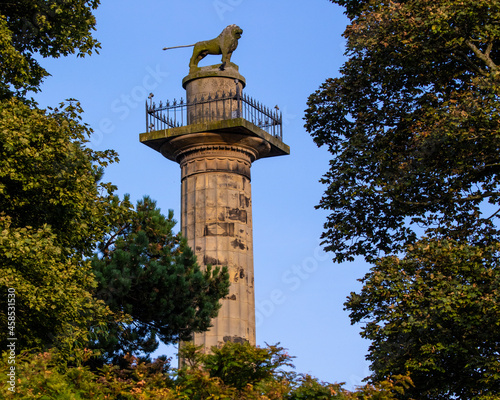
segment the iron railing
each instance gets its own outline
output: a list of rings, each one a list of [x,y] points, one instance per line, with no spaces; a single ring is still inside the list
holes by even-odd
[[[147,132],[158,130],[174,128],[196,123],[237,118],[244,118],[282,141],[282,115],[277,106],[273,109],[268,108],[240,91],[238,86],[235,92],[224,92],[206,96],[196,97],[189,102],[180,99],[157,104],[153,101],[153,94],[149,95],[149,104],[146,100],[146,128]]]

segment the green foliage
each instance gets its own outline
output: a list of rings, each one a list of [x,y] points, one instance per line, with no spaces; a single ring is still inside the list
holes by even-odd
[[[314,399],[323,400],[334,399],[347,399],[347,392],[341,388],[341,384],[327,384],[320,382],[312,376],[306,374],[304,375],[300,375],[296,381],[297,386],[286,398],[291,400]]]
[[[0,99],[12,95],[25,95],[28,90],[37,91],[42,79],[50,74],[40,64],[34,55],[38,54],[44,57],[58,57],[76,53],[80,56],[88,55],[101,46],[92,36],[92,32],[95,28],[96,22],[92,12],[99,4],[99,0],[74,0],[70,1],[52,0],[17,0],[0,2]]]
[[[36,355],[24,353],[18,356],[16,365],[17,383],[15,396],[8,390],[9,384],[4,380],[0,380],[0,394],[3,398],[73,400],[93,399],[140,400],[157,399],[172,400],[206,400],[210,399],[243,400],[297,400],[302,399],[335,400],[393,400],[396,393],[401,393],[411,384],[406,376],[387,380],[376,386],[367,385],[354,391],[346,391],[341,384],[322,383],[308,375],[300,375],[284,370],[289,368],[291,358],[279,345],[259,348],[248,345],[228,343],[211,355],[201,354],[196,346],[186,343],[181,351],[187,364],[179,370],[170,370],[169,360],[161,358],[151,363],[141,361],[129,354],[124,357],[122,367],[107,365],[94,372],[80,365],[62,367],[57,363],[58,355],[52,351]],[[6,356],[0,363],[0,373],[4,376],[10,369]],[[78,357],[85,362],[94,356],[89,350],[82,350]],[[236,368],[235,374],[230,373],[231,368]]]
[[[100,322],[108,313],[103,303],[94,300],[90,292],[95,286],[89,263],[61,256],[61,248],[54,244],[55,236],[48,226],[38,229],[28,228],[12,228],[10,217],[0,216],[0,294],[4,306],[9,288],[14,289],[15,301],[9,305],[14,307],[9,320],[15,321],[12,331],[5,329],[0,330],[0,347],[7,350],[8,336],[17,338],[15,344],[17,350],[33,348],[43,348],[54,345],[70,353],[75,347],[80,346],[88,340],[88,327],[91,322],[96,330],[102,327]],[[7,307],[0,309],[0,324],[7,328]]]
[[[22,399],[89,400],[114,399],[121,400],[174,399],[169,394],[172,381],[169,375],[169,360],[159,359],[152,363],[140,362],[132,356],[126,356],[126,368],[119,368],[109,364],[97,372],[90,371],[88,367],[80,366],[62,367],[57,352],[51,351],[38,354],[21,353],[16,358],[16,384],[14,393],[9,390],[10,386],[4,378],[0,382],[0,397],[7,399],[11,398]],[[6,357],[0,362],[0,373],[4,376],[11,371]],[[92,352],[85,350],[80,353],[78,358],[85,362],[93,356]]]
[[[299,375],[299,379],[296,380],[296,387],[289,394],[286,398],[290,400],[309,399],[318,399],[326,400],[330,399],[349,400],[394,400],[398,394],[404,394],[406,390],[412,386],[412,382],[410,378],[402,375],[389,378],[375,385],[368,384],[358,388],[354,391],[349,391],[342,388],[342,384],[333,384],[322,382],[308,375]]]
[[[360,294],[352,293],[346,304],[353,322],[367,322],[361,335],[372,341],[368,358],[372,362],[373,380],[378,381],[392,374],[409,373],[415,385],[415,389],[407,391],[407,395],[423,399],[481,399],[488,395],[498,395],[500,391],[500,361],[498,357],[500,350],[500,284],[499,266],[500,243],[482,247],[465,245],[450,241],[436,241],[423,239],[409,248],[405,258],[383,257],[362,280],[364,285]]]
[[[184,343],[179,355],[184,359],[184,367],[179,370],[176,385],[178,398],[201,400],[216,398],[227,399],[299,399],[303,398],[334,399],[344,399],[343,395],[348,392],[340,389],[341,385],[332,385],[319,382],[311,377],[298,375],[290,370],[293,366],[291,362],[292,358],[279,344],[261,348],[253,346],[247,343],[242,344],[227,342],[221,348],[213,347],[211,354],[204,354],[200,352],[200,348],[190,343]],[[336,387],[337,392],[329,390]]]
[[[114,365],[106,365],[96,373],[97,382],[102,391],[100,392],[106,394],[105,398],[112,399],[118,399],[129,400],[138,399],[172,399],[171,394],[174,382],[171,376],[170,365],[170,360],[163,357],[158,358],[153,362],[144,362],[128,354],[123,358],[121,367]]]
[[[286,378],[285,372],[281,370],[284,367],[294,367],[291,363],[291,357],[285,352],[283,348],[277,345],[269,346],[265,349],[253,346],[247,343],[239,344],[228,342],[221,348],[214,348],[212,354],[207,355],[204,359],[203,364],[210,372],[210,376],[220,378],[224,384],[232,386],[239,390],[241,390],[249,385],[254,386],[259,382],[272,378]]]
[[[132,210],[124,213],[99,247],[100,255],[93,256],[92,265],[99,285],[95,295],[104,301],[117,314],[123,313],[131,316],[131,323],[117,323],[110,326],[112,333],[105,341],[101,340],[100,345],[104,345],[107,357],[116,359],[126,353],[136,354],[137,352],[150,353],[157,349],[158,343],[157,337],[165,343],[189,339],[192,333],[204,331],[209,328],[211,319],[215,317],[220,307],[219,300],[228,294],[229,286],[229,278],[227,268],[214,268],[208,267],[202,271],[196,261],[196,257],[180,234],[174,235],[172,231],[176,223],[171,210],[166,218],[150,198],[146,197],[137,204],[136,211]]]
[[[341,69],[341,77],[327,80],[309,99],[306,114],[307,128],[318,145],[326,145],[333,156],[329,171],[322,180],[328,187],[319,207],[330,211],[323,236],[328,250],[334,252],[336,261],[351,260],[358,254],[372,260],[381,254],[402,251],[407,244],[415,241],[421,228],[430,236],[460,238],[475,243],[498,239],[499,232],[494,224],[500,200],[497,155],[500,144],[500,126],[498,52],[500,2],[496,0],[481,1],[427,0],[392,2],[373,0],[360,2],[343,1],[338,3],[347,5],[352,22],[346,30],[348,60]],[[482,214],[481,205],[487,201],[496,208],[488,214]]]
[[[90,129],[80,123],[79,104],[70,104],[59,110],[46,111],[35,109],[15,99],[0,101],[0,229],[0,301],[5,304],[8,287],[16,290],[16,329],[18,349],[56,345],[70,349],[83,340],[89,320],[95,318],[96,330],[106,312],[103,303],[92,298],[90,292],[95,286],[90,264],[85,258],[92,253],[97,239],[102,237],[108,228],[113,186],[97,183],[101,168],[116,159],[114,152],[95,152],[83,147]],[[2,324],[7,320],[6,307],[0,308],[0,320]],[[7,332],[1,329],[0,342],[4,350]]]
[[[305,124],[318,146],[326,146],[333,156],[322,182],[328,186],[318,207],[330,211],[322,238],[337,262],[363,257],[375,265],[364,279],[361,294],[352,293],[345,306],[351,311],[351,322],[365,322],[363,336],[373,341],[368,358],[372,361],[373,380],[378,381],[392,374],[410,375],[416,387],[397,397],[480,399],[498,395],[498,283],[500,279],[496,261],[500,239],[498,224],[500,201],[498,150],[500,146],[500,76],[499,72],[500,0],[419,0],[397,1],[373,0],[332,0],[343,7],[351,21],[345,32],[348,60],[342,67],[340,77],[328,80],[309,98]]]
[[[180,353],[180,357],[185,357],[186,368],[180,371],[180,382],[189,382],[185,378],[190,375],[191,371],[202,366],[208,372],[208,376],[212,379],[220,380],[225,385],[233,388],[240,392],[273,379],[280,380],[286,380],[288,375],[283,368],[292,367],[291,358],[280,345],[273,345],[263,348],[253,346],[248,343],[243,344],[228,342],[221,348],[213,347],[211,354],[202,354],[197,347],[190,343],[184,343]]]
[[[10,385],[4,378],[0,382],[0,396],[5,399],[13,398],[24,399],[57,399],[78,400],[84,398],[80,395],[87,393],[91,396],[98,398],[98,387],[94,383],[94,375],[84,368],[80,367],[70,368],[64,371],[58,369],[58,356],[53,352],[49,352],[37,354],[29,354],[27,351],[16,355],[15,373],[16,381],[15,392],[9,391]],[[9,364],[6,356],[4,356],[0,364],[0,373],[5,377],[13,364]]]
[[[29,63],[26,59],[13,45],[13,35],[11,30],[9,30],[8,25],[4,16],[0,14],[0,98],[10,94],[11,90],[19,90],[26,87],[33,87],[46,75],[38,67],[31,71]]]
[[[98,152],[84,147],[91,130],[81,122],[81,109],[79,103],[71,102],[60,109],[44,111],[26,105],[17,100],[0,101],[0,209],[12,218],[12,226],[17,227],[31,226],[37,229],[49,224],[56,237],[56,243],[66,255],[91,256],[96,243],[108,229],[110,220],[107,216],[113,200],[112,194],[114,186],[104,183],[97,183],[102,174],[102,168],[119,159],[113,151]]]

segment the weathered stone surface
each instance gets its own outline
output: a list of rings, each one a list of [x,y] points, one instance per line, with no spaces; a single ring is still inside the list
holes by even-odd
[[[217,318],[213,322],[214,326],[207,332],[194,335],[194,344],[204,345],[207,350],[224,342],[224,338],[236,338],[255,344],[255,310],[253,286],[253,261],[250,167],[253,154],[243,149],[216,149],[209,145],[203,148],[198,146],[196,151],[186,151],[185,156],[180,158],[181,171],[181,195],[182,199],[181,220],[182,229],[199,260],[205,264],[228,266],[231,280],[230,294],[222,302],[222,307]]]
[[[242,107],[241,100],[236,100],[236,94],[241,92],[245,84],[244,78],[234,69],[223,71],[210,69],[205,71],[201,71],[191,74],[184,78],[183,85],[186,90],[186,95],[187,103],[192,105],[188,107],[187,114],[187,124],[193,124],[205,121],[210,121],[225,120],[238,117],[240,116]],[[217,98],[216,101],[206,102],[209,98],[213,100]]]
[[[220,70],[221,64],[212,65],[199,68],[197,71],[191,72],[185,77],[183,79],[182,84],[185,89],[188,83],[194,80],[200,80],[204,78],[222,77],[229,78],[233,80],[237,79],[242,86],[243,89],[246,85],[246,81],[244,77],[239,73],[239,68],[236,64],[230,63],[224,70]],[[206,85],[214,83],[203,83]],[[192,93],[196,93],[193,88]]]
[[[167,158],[173,161],[179,162],[177,158],[180,152],[188,146],[191,147],[201,143],[208,144],[219,145],[223,146],[237,144],[239,147],[244,146],[248,149],[254,149],[257,159],[291,154],[290,149],[288,145],[243,118],[234,118],[236,119],[205,122],[174,128],[142,133],[140,135],[140,141],[155,150],[160,152]],[[253,140],[258,138],[263,140],[257,143]]]

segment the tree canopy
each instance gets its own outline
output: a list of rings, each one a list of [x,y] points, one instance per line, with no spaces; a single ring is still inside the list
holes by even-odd
[[[395,377],[378,385],[366,385],[351,391],[344,388],[342,384],[322,382],[306,374],[298,374],[293,371],[291,363],[292,357],[278,344],[261,348],[249,345],[228,342],[220,348],[213,348],[213,354],[205,354],[190,343],[181,350],[187,363],[180,370],[172,370],[168,359],[160,358],[152,362],[146,362],[130,355],[123,358],[126,363],[123,369],[112,365],[106,365],[98,371],[93,372],[83,365],[67,367],[62,370],[51,368],[54,358],[54,352],[41,353],[34,357],[20,356],[17,363],[19,371],[18,388],[21,393],[30,393],[41,398],[68,399],[87,399],[132,400],[141,399],[184,400],[207,400],[216,398],[231,400],[289,400],[312,399],[337,400],[394,400],[396,393],[401,393],[411,385],[407,377]],[[7,379],[2,379],[0,383],[0,395],[9,396]],[[9,366],[5,361],[6,357],[0,363],[0,373],[7,375]],[[86,359],[92,355],[90,351],[83,351],[82,358]]]
[[[500,182],[498,157],[500,146],[500,76],[499,71],[500,1],[447,0],[367,1],[331,0],[345,7],[350,23],[345,30],[347,59],[338,77],[329,79],[309,97],[305,125],[318,146],[326,146],[332,155],[329,168],[322,181],[327,187],[318,207],[329,211],[322,238],[326,248],[337,262],[363,257],[374,265],[362,281],[364,285],[360,293],[352,293],[345,304],[353,323],[363,323],[362,336],[371,340],[368,359],[372,361],[372,381],[378,381],[392,374],[409,374],[416,386],[397,397],[431,399],[485,399],[498,397],[499,389],[498,282]]]
[[[43,111],[25,104],[16,99],[0,101],[0,197],[1,221],[0,258],[2,303],[6,299],[8,287],[16,290],[16,309],[18,344],[19,348],[44,347],[67,339],[77,343],[85,340],[90,319],[95,319],[96,327],[105,314],[103,302],[96,302],[91,293],[95,285],[88,258],[92,255],[97,241],[107,232],[112,214],[113,187],[109,184],[97,182],[101,174],[101,168],[116,160],[115,152],[96,152],[84,147],[89,128],[79,122],[80,109],[78,103],[68,104],[60,109]],[[0,321],[6,324],[6,309],[1,308]],[[5,344],[7,331],[2,330],[0,343]]]
[[[58,57],[76,53],[79,56],[89,55],[100,47],[99,43],[92,35],[96,22],[93,12],[99,4],[100,0],[7,0],[0,3],[0,98],[14,94],[24,95],[29,91],[38,91],[43,78],[50,74],[40,64],[38,57]]]
[[[438,0],[388,1],[373,0],[360,2],[342,1],[337,3],[346,6],[351,23],[346,30],[348,60],[341,69],[341,77],[327,80],[318,91],[310,96],[306,113],[306,127],[318,145],[327,147],[333,156],[329,170],[322,180],[328,187],[318,207],[330,210],[323,237],[327,249],[333,252],[336,261],[351,260],[358,255],[371,259],[380,255],[400,251],[423,231],[435,237],[465,238],[473,244],[499,238],[496,224],[500,200],[498,186],[498,152],[500,136],[498,49],[500,2],[495,0],[475,1]],[[491,208],[481,208],[484,203],[492,204]]]
[[[422,240],[409,248],[403,260],[393,256],[380,259],[377,264],[363,279],[363,288],[359,294],[351,293],[347,303],[352,322],[365,322],[361,336],[372,341],[367,358],[372,362],[373,380],[379,381],[399,371],[408,372],[415,386],[405,392],[407,398],[432,399],[480,399],[495,398],[500,392],[500,309],[500,277],[498,266],[500,243],[482,248],[449,241]]]
[[[1,137],[0,182],[0,209],[12,218],[12,224],[17,227],[30,226],[36,228],[49,225],[56,236],[58,243],[67,255],[91,256],[97,243],[108,229],[110,221],[106,216],[110,211],[113,192],[115,188],[109,183],[98,182],[105,167],[111,162],[117,161],[117,154],[112,151],[94,151],[84,146],[91,132],[90,128],[80,122],[82,111],[78,102],[71,102],[58,109],[45,111],[25,105],[15,99],[3,101],[0,105],[0,133]]]

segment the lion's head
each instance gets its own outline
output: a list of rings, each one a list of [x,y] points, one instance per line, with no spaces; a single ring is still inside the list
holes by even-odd
[[[221,36],[224,36],[229,35],[233,37],[237,40],[240,38],[243,32],[243,30],[238,26],[234,24],[230,24],[232,25],[228,25],[221,33]]]

